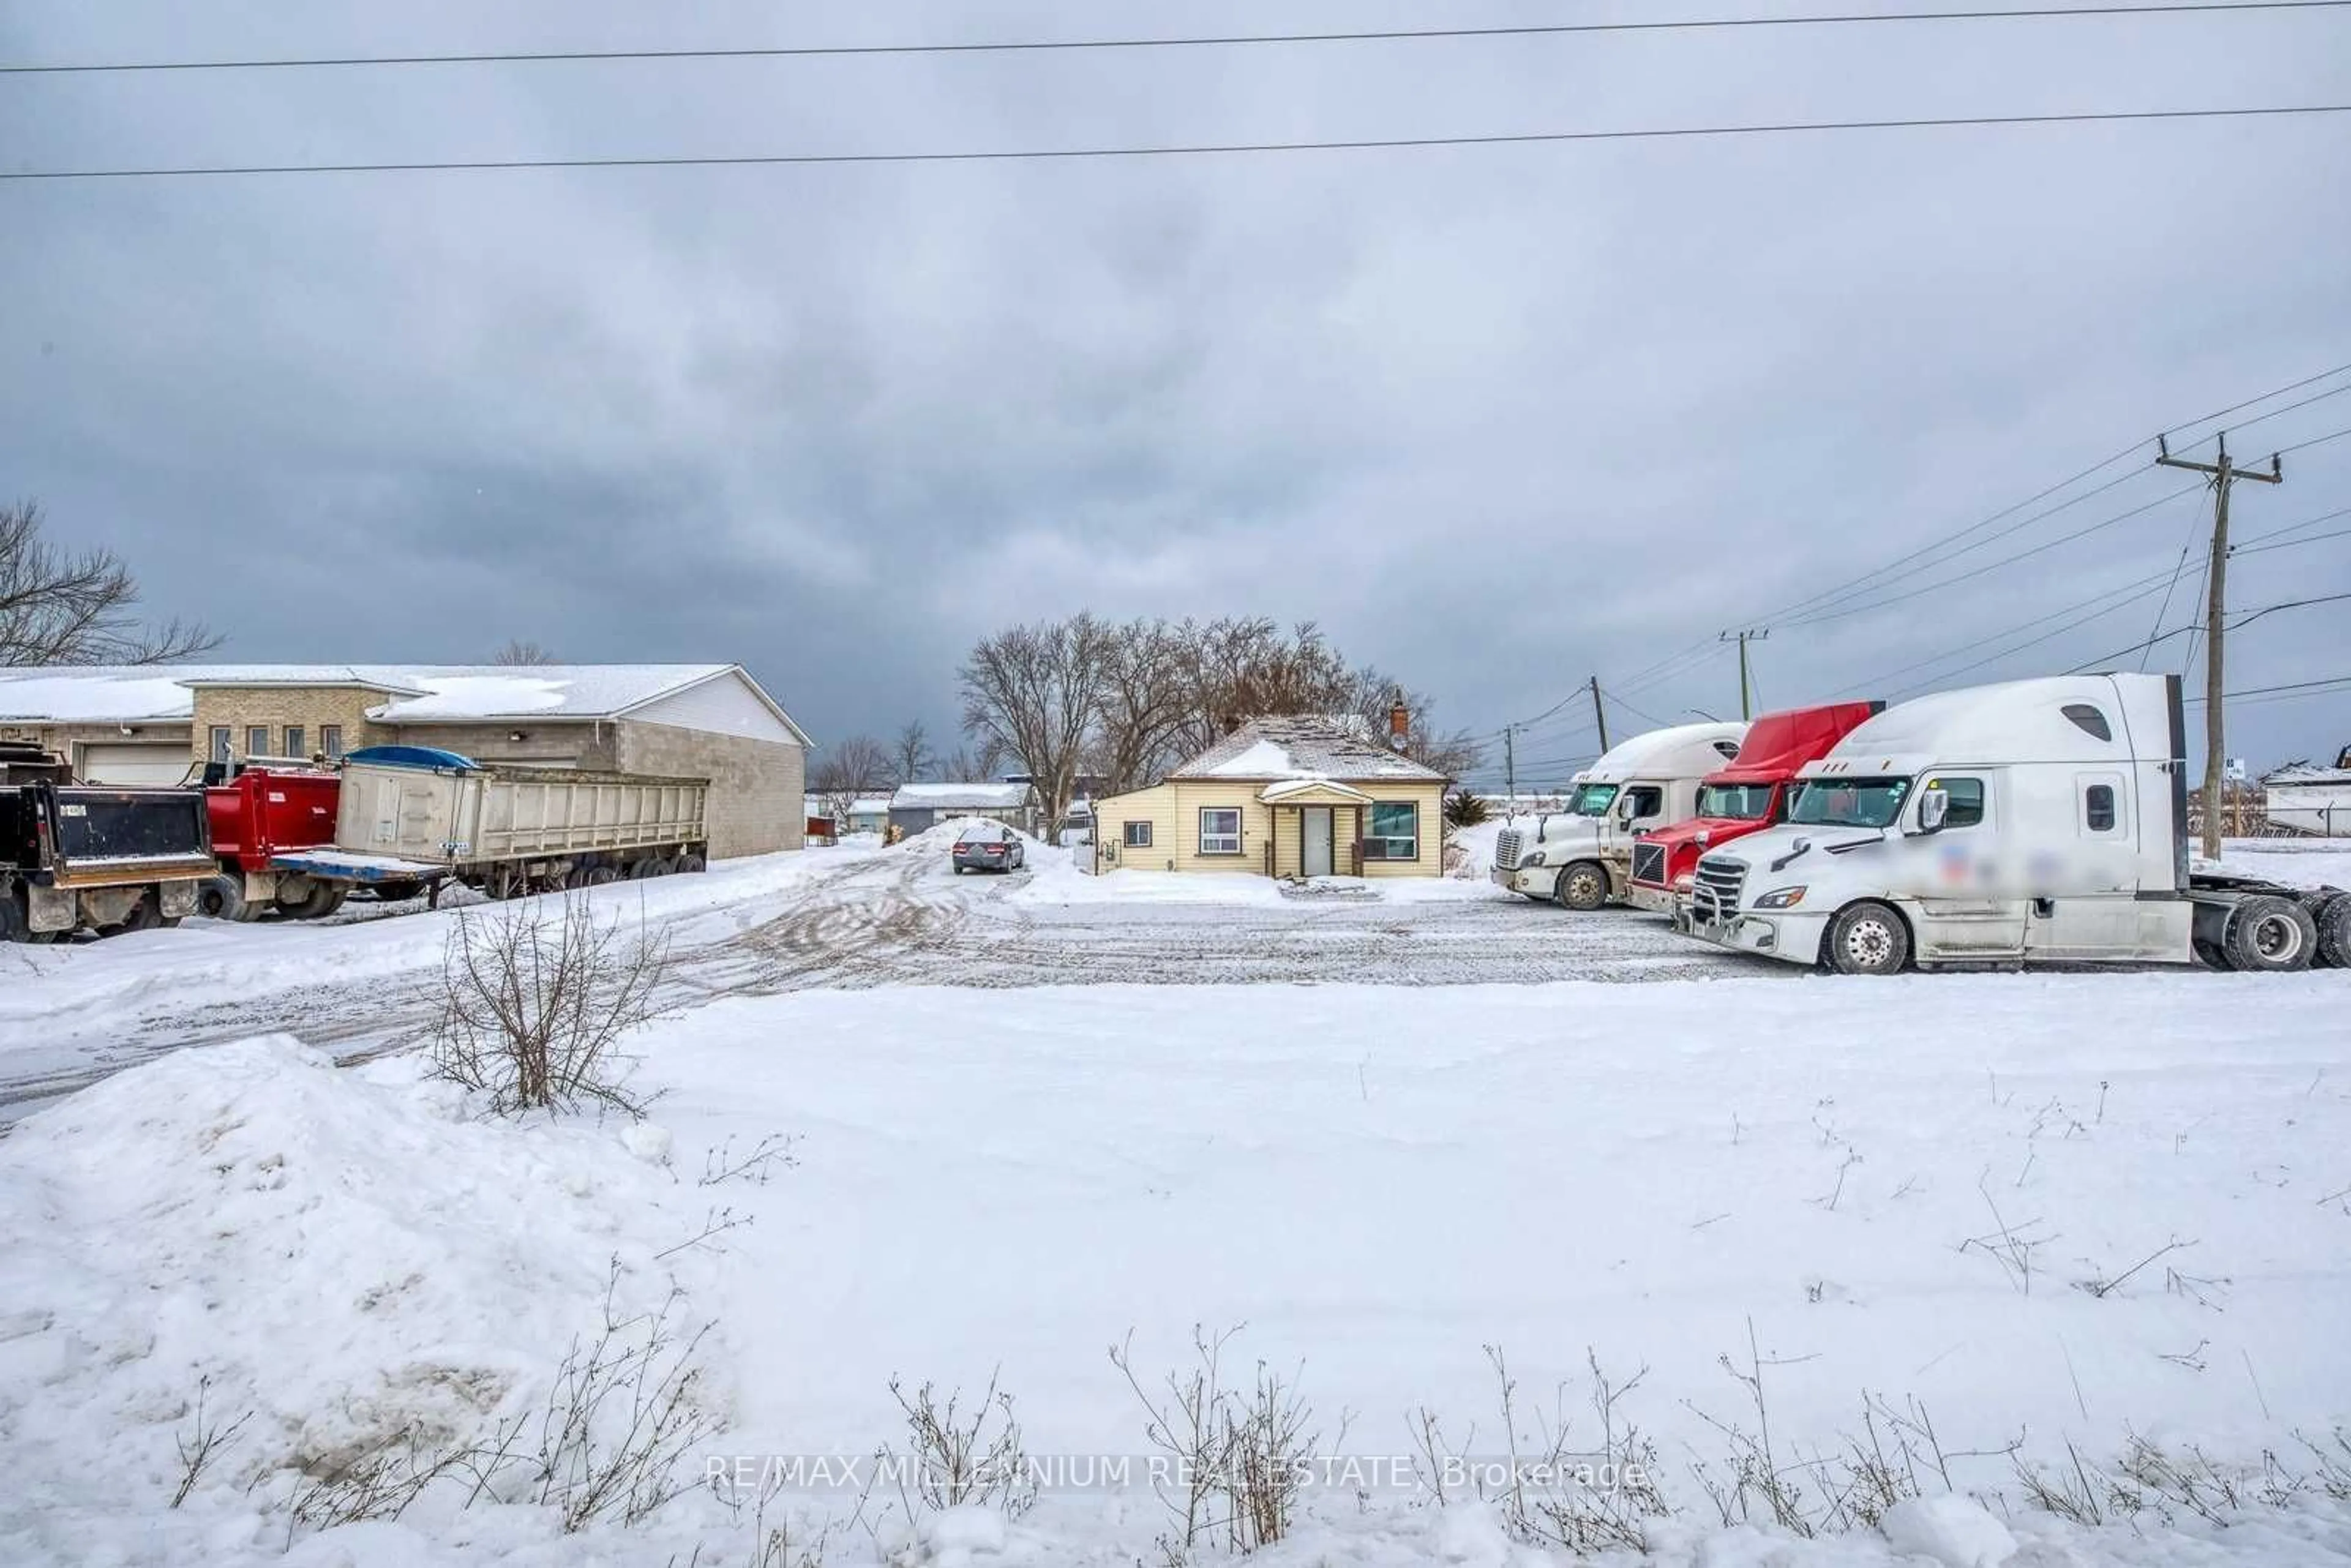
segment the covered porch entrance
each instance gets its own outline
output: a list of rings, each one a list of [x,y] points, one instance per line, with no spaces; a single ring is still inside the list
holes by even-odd
[[[1270,830],[1264,844],[1265,873],[1272,877],[1301,878],[1362,874],[1361,845],[1364,810],[1372,797],[1345,784],[1329,780],[1287,780],[1268,786],[1258,798],[1269,810]]]

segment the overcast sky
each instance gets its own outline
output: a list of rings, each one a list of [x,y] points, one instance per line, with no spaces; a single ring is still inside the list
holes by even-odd
[[[1486,729],[1542,714],[1593,671],[1649,716],[1736,713],[1735,659],[1659,662],[1961,530],[2152,434],[2351,359],[2351,115],[2330,118],[1084,162],[362,175],[0,185],[0,492],[40,498],[60,537],[123,553],[160,612],[210,620],[235,659],[475,660],[520,635],[575,660],[742,660],[819,738],[953,720],[958,655],[990,628],[1064,612],[1302,618],[1432,695],[1439,724]],[[1013,148],[1486,133],[1782,120],[2351,101],[2351,11],[1100,53],[0,78],[0,162],[12,167]],[[67,3],[0,4],[0,59],[22,62],[330,53],[891,42],[1792,12],[1752,0],[1103,5],[638,5]],[[2058,671],[2148,636],[2160,601],[2147,597],[1975,670],[1967,663],[2072,620],[2058,612],[2170,570],[2207,514],[2191,496],[1939,591],[1915,591],[2166,495],[2185,480],[2132,458],[2108,492],[1884,591],[1885,609],[1778,627],[1755,656],[1763,705]],[[2232,641],[2232,689],[2351,674],[2351,601],[2273,613]],[[2351,692],[2236,706],[2230,747],[2263,764],[2351,744]],[[2288,456],[2286,485],[2238,489],[2241,538],[2351,506],[2350,436]],[[2230,573],[2237,607],[2351,591],[2351,537],[2241,557]],[[2351,427],[2351,392],[2261,422],[2232,444],[2250,455]],[[1593,747],[1579,704],[1533,727],[1519,749],[1538,776]],[[2163,622],[2183,625],[2201,592],[2191,571]]]

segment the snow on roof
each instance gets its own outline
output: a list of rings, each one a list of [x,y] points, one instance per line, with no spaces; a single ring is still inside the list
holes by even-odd
[[[193,695],[172,676],[152,667],[93,667],[67,671],[45,667],[0,670],[0,720],[29,720],[53,722],[130,722],[146,720],[184,720],[193,715]]]
[[[884,815],[891,806],[891,798],[883,796],[866,796],[851,800],[846,811],[851,815]]]
[[[889,801],[891,809],[972,810],[1000,810],[1023,808],[1031,798],[1031,787],[1026,783],[946,782],[902,785]]]
[[[54,723],[192,719],[194,686],[357,685],[386,693],[390,699],[370,712],[381,722],[496,720],[528,717],[608,718],[735,668],[729,664],[542,665],[257,664],[40,667],[0,671],[0,719],[39,719]]]
[[[1440,782],[1445,776],[1385,747],[1365,724],[1351,718],[1311,715],[1270,716],[1246,722],[1204,751],[1171,770],[1167,778],[1262,779],[1411,779]]]

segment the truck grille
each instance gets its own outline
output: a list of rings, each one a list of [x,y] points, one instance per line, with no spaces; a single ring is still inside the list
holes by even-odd
[[[1747,869],[1744,862],[1728,857],[1706,856],[1698,861],[1692,894],[1691,911],[1694,917],[1711,922],[1723,918],[1738,910]]]
[[[1656,885],[1666,883],[1667,852],[1664,845],[1636,842],[1632,852],[1631,869],[1633,881]]]
[[[1521,836],[1516,830],[1504,830],[1497,836],[1494,864],[1499,869],[1509,871],[1517,868],[1521,848]]]

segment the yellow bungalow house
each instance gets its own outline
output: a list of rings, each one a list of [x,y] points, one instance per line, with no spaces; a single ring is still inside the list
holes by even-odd
[[[1279,877],[1441,875],[1445,777],[1386,747],[1367,727],[1346,718],[1286,715],[1250,721],[1173,770],[1157,785],[1094,801],[1093,870],[1238,871]]]

